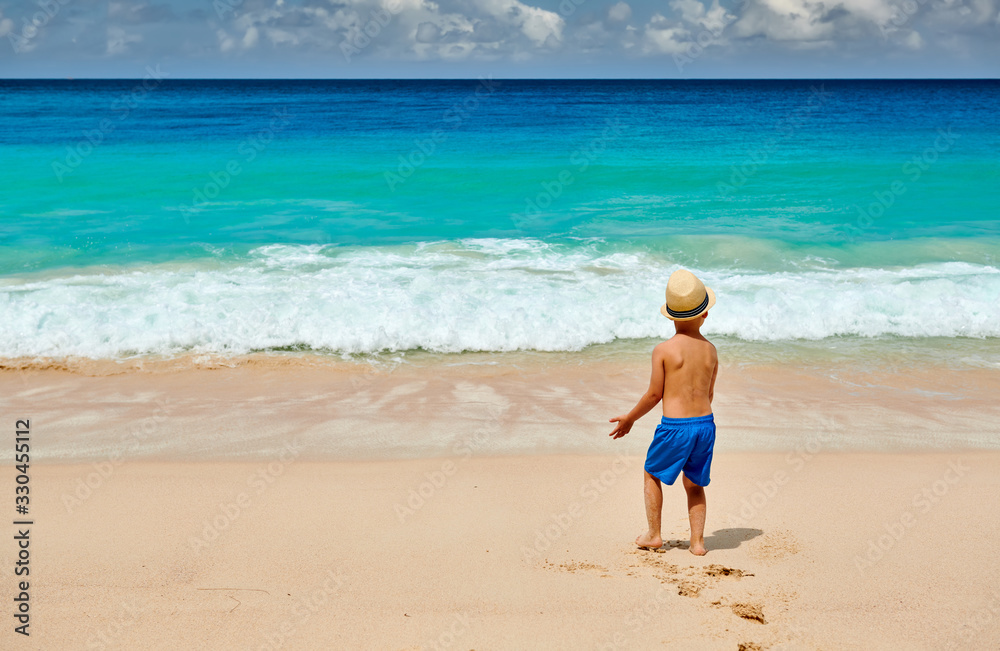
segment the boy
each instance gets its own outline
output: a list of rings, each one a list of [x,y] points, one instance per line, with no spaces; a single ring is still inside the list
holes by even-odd
[[[714,292],[689,271],[677,270],[671,276],[667,284],[665,304],[660,312],[674,322],[676,335],[655,347],[652,356],[652,375],[648,391],[628,414],[609,419],[618,423],[611,435],[615,440],[625,436],[636,421],[653,408],[662,399],[663,418],[656,430],[645,461],[645,505],[649,530],[637,537],[636,544],[643,549],[659,550],[663,544],[660,528],[662,501],[661,480],[671,486],[683,470],[690,522],[690,552],[700,556],[707,553],[704,544],[706,501],[704,486],[708,485],[715,438],[715,427],[711,405],[718,366],[716,349],[700,332],[701,325],[715,302]]]

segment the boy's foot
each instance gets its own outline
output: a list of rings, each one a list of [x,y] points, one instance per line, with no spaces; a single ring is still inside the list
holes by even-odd
[[[702,542],[697,544],[693,543],[689,545],[689,551],[693,554],[697,556],[703,556],[707,554],[707,550]]]
[[[663,544],[661,536],[657,535],[651,537],[647,532],[638,536],[635,541],[637,546],[642,549],[657,551],[664,551],[660,549]]]

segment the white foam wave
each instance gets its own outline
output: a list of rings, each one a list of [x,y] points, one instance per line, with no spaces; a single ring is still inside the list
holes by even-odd
[[[355,353],[422,348],[437,351],[575,350],[616,339],[670,336],[671,324],[658,313],[666,280],[677,265],[651,253],[617,250],[583,242],[570,246],[525,240],[473,240],[394,247],[264,246],[237,263],[200,269],[188,265],[66,277],[2,279],[0,287],[0,357],[75,355],[105,359],[143,353],[217,352],[227,354],[292,347]],[[820,339],[839,335],[923,337],[1000,337],[1000,269],[956,261],[890,269],[810,267],[777,273],[740,269],[694,269],[718,294],[718,303],[706,322],[705,333],[732,335],[746,340]]]

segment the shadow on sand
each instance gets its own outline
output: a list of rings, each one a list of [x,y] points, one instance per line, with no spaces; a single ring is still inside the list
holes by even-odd
[[[708,551],[723,549],[737,549],[741,543],[751,540],[763,534],[762,530],[754,528],[727,528],[716,530],[710,535],[705,537],[705,546]],[[689,540],[673,540],[665,541],[664,548],[676,548],[687,549],[689,545]]]

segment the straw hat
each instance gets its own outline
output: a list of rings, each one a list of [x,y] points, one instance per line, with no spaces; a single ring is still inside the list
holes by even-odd
[[[675,321],[688,321],[699,317],[713,307],[716,301],[715,292],[708,288],[691,272],[680,268],[670,276],[666,290],[666,303],[661,308],[661,313],[668,318]]]

